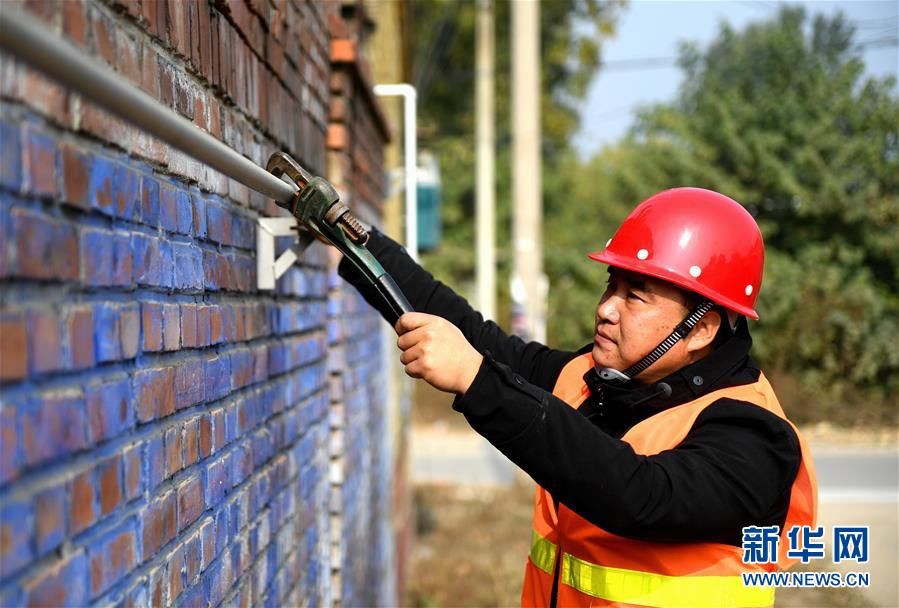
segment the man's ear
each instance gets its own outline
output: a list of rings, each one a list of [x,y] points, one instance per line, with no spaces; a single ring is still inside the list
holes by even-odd
[[[698,352],[711,345],[721,326],[722,320],[720,315],[717,311],[713,310],[706,313],[697,323],[685,339],[687,351],[690,353]]]

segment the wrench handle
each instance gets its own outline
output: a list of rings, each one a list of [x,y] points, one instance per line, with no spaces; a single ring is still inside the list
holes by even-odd
[[[390,309],[391,317],[387,319],[394,326],[401,315],[414,310],[394,280],[391,275],[385,273],[376,280],[374,285]]]

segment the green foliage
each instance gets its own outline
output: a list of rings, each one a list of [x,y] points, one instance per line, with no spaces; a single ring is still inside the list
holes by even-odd
[[[578,126],[575,108],[599,64],[598,35],[611,32],[619,6],[596,1],[561,0],[542,3],[545,269],[551,280],[548,327],[551,345],[577,348],[592,336],[593,312],[605,279],[605,268],[586,259],[586,253],[600,249],[635,203],[664,188],[689,185],[720,190],[746,205],[760,223],[767,246],[766,275],[759,302],[760,322],[754,325],[755,355],[771,374],[796,386],[790,405],[807,400],[808,406],[798,419],[896,421],[895,400],[899,390],[899,174],[899,99],[895,79],[866,79],[853,28],[843,16],[808,18],[801,9],[784,9],[773,19],[736,31],[725,25],[708,48],[685,45],[680,55],[686,81],[674,102],[644,109],[630,135],[584,164],[578,161],[567,142]],[[422,126],[441,163],[444,192],[444,247],[424,260],[434,274],[458,288],[472,282],[474,257],[474,2],[413,3],[422,58],[436,56],[437,72],[423,92]],[[508,288],[510,219],[509,130],[509,2],[496,2],[498,269],[501,289]],[[591,29],[573,23],[589,14]]]
[[[561,234],[565,226],[585,225],[591,212],[596,217],[590,230],[595,250],[634,204],[658,190],[690,184],[719,190],[742,202],[757,218],[765,236],[767,252],[765,284],[760,297],[755,354],[768,368],[797,377],[807,395],[833,404],[854,394],[882,402],[899,393],[899,197],[899,104],[895,78],[880,80],[863,78],[864,65],[856,55],[853,28],[843,17],[807,19],[801,9],[783,9],[775,20],[752,25],[740,33],[724,25],[717,39],[705,50],[689,45],[682,49],[681,64],[687,76],[676,102],[645,109],[628,139],[579,168],[572,181],[591,183],[595,196],[572,188],[577,209],[547,225],[548,256],[570,258],[547,263],[567,275],[553,305],[564,308],[585,293],[597,294],[596,280],[568,269],[585,249],[566,254],[568,245],[578,247],[577,237]],[[550,328],[560,343],[573,339],[569,318],[562,316]],[[573,331],[589,336],[589,318]],[[895,420],[893,408],[883,408],[882,418]]]
[[[414,73],[419,92],[419,129],[422,147],[430,149],[439,159],[442,177],[444,243],[438,252],[423,256],[426,266],[437,276],[464,292],[474,273],[474,215],[475,153],[474,126],[476,1],[434,0],[411,3],[416,35]],[[568,140],[578,127],[577,105],[584,96],[600,62],[599,40],[613,33],[615,19],[624,4],[621,0],[555,0],[541,3],[541,52],[543,156],[546,167],[558,167],[569,148]],[[507,250],[511,229],[510,123],[511,63],[511,4],[509,0],[495,0],[494,5],[495,40],[496,196],[497,209],[498,285],[503,293],[507,290],[510,265]],[[505,301],[501,296],[501,312]]]

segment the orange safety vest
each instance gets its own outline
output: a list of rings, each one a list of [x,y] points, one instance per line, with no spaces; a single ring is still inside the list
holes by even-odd
[[[584,519],[561,503],[556,511],[552,495],[537,486],[532,547],[527,563],[522,598],[522,606],[549,606],[556,561],[560,559],[557,604],[561,608],[572,606],[630,606],[710,608],[735,607],[768,607],[774,604],[774,587],[744,587],[740,573],[788,568],[794,560],[786,558],[786,533],[793,525],[814,525],[817,517],[817,484],[808,447],[797,430],[801,449],[801,464],[793,485],[789,507],[780,537],[778,564],[743,564],[741,547],[709,542],[685,543],[665,543],[630,539],[610,533]],[[786,419],[769,383],[762,374],[755,383],[718,390],[651,416],[632,427],[622,438],[640,455],[653,455],[676,447],[685,437],[702,411],[720,398],[730,398],[756,404]],[[552,393],[576,409],[590,393],[582,377],[594,364],[589,352],[565,365]]]

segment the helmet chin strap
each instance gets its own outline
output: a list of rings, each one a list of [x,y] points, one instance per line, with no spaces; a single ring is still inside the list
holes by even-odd
[[[639,361],[622,372],[612,368],[597,368],[597,372],[600,378],[606,381],[611,381],[623,383],[631,380],[658,360],[679,341],[685,338],[702,317],[714,307],[714,303],[708,300],[704,300],[694,308],[686,318],[658,345],[648,354]]]

